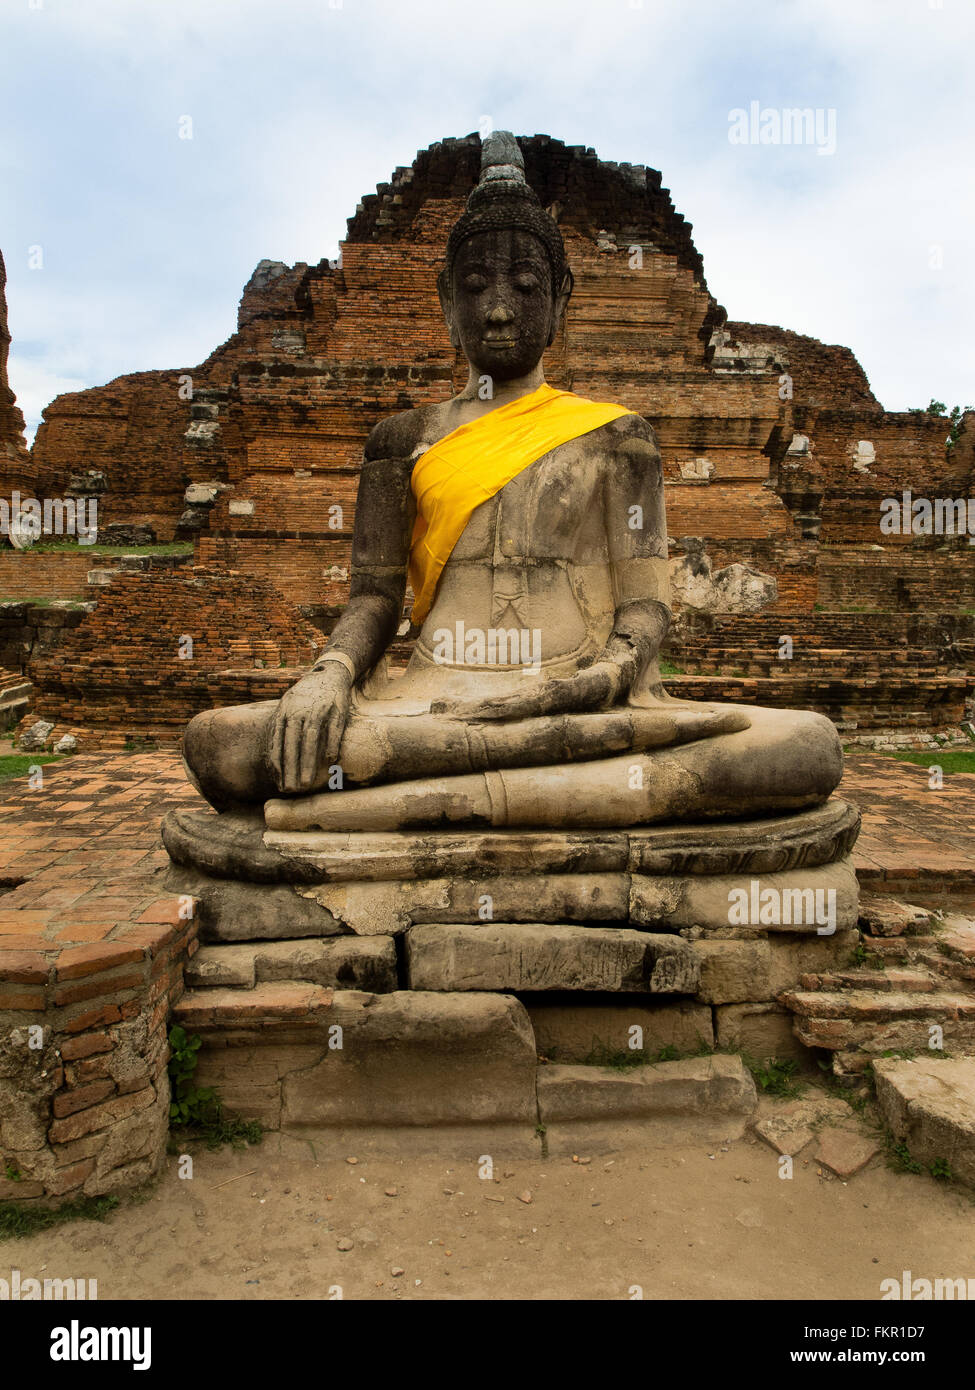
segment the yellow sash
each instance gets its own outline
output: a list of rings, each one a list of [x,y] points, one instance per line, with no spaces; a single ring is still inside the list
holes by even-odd
[[[475,509],[493,496],[522,471],[551,450],[632,411],[615,404],[597,402],[542,384],[537,390],[455,429],[429,448],[417,461],[410,481],[419,509],[411,543],[409,574],[415,597],[412,621],[420,625],[430,611],[441,572]]]

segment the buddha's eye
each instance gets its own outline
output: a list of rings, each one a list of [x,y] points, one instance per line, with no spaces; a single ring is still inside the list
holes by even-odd
[[[517,288],[527,292],[531,292],[537,289],[539,285],[539,281],[537,277],[530,273],[524,273],[517,276],[515,282]]]
[[[478,294],[484,291],[487,287],[488,281],[483,275],[471,273],[463,277],[462,282],[462,286],[465,291],[472,294]]]

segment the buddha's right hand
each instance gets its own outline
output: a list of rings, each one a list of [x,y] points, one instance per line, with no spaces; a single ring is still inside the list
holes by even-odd
[[[268,760],[281,793],[299,794],[311,791],[326,779],[327,769],[336,763],[350,707],[352,678],[342,663],[330,662],[322,670],[312,672],[289,689],[281,699],[269,733]]]

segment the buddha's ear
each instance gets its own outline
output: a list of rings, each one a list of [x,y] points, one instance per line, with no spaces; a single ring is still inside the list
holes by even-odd
[[[567,268],[555,298],[553,309],[552,325],[549,340],[549,346],[553,342],[560,323],[570,298],[574,284],[574,279],[571,270]]]
[[[460,339],[455,327],[454,318],[454,306],[448,271],[446,266],[437,277],[437,288],[439,301],[448,329],[452,346],[456,349],[461,348]]]

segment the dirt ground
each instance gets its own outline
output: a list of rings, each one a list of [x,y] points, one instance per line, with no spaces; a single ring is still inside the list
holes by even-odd
[[[195,1153],[192,1178],[180,1178],[175,1154],[146,1200],[125,1200],[103,1223],[79,1222],[0,1245],[0,1278],[16,1267],[23,1277],[97,1278],[99,1299],[228,1299],[601,1300],[644,1299],[878,1299],[881,1281],[910,1269],[915,1277],[975,1277],[975,1198],[964,1190],[888,1169],[882,1155],[846,1183],[819,1169],[813,1157],[796,1157],[793,1179],[779,1178],[776,1154],[763,1141],[748,1135],[724,1144],[686,1143],[674,1148],[599,1153],[498,1163],[492,1180],[479,1178],[476,1163],[350,1155],[319,1162],[275,1153],[276,1139],[239,1152]]]

